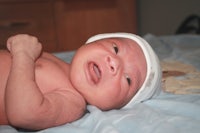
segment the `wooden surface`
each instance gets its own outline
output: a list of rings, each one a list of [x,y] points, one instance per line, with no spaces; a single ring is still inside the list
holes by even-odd
[[[18,2],[10,0],[12,2],[3,2],[0,0],[0,47],[4,47],[6,43],[7,38],[12,35],[22,33],[27,33],[32,35],[37,36],[42,43],[45,51],[52,52],[64,51],[69,50],[74,50],[78,48],[85,43],[85,42],[90,36],[101,33],[110,32],[128,32],[135,33],[137,32],[136,25],[136,4],[134,0],[47,0],[43,1],[37,0],[36,1],[32,0],[23,1],[19,0]]]

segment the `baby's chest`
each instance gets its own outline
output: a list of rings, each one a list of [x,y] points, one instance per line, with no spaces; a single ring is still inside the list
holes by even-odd
[[[52,62],[46,63],[48,62],[42,62],[44,63],[40,63],[36,64],[35,71],[35,76],[36,82],[39,87],[41,91],[45,93],[46,92],[52,91],[56,89],[62,88],[71,87],[71,85],[69,81],[68,71],[66,70],[62,67],[57,64],[51,63]]]

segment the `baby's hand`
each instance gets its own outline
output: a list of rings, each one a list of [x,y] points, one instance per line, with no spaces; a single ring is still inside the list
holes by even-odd
[[[42,46],[40,42],[38,42],[38,39],[36,37],[25,34],[18,34],[20,35],[16,35],[11,37],[7,40],[7,47],[10,52],[13,55],[11,56],[16,56],[17,54],[22,53],[26,55],[27,56],[28,56],[34,60],[36,60],[39,56],[41,54]]]

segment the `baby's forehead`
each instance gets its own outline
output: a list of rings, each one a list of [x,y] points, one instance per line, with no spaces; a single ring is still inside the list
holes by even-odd
[[[109,38],[108,41],[112,41],[118,44],[118,45],[128,47],[130,50],[139,49],[142,51],[142,50],[139,44],[134,40],[127,38]]]
[[[139,46],[137,42],[131,39],[127,38],[118,37],[114,37],[112,38],[105,38],[97,41],[109,42],[108,43],[110,42],[111,43],[117,42],[115,43],[118,43],[124,45],[134,45],[132,46],[136,45]]]
[[[116,38],[107,38],[99,40],[97,40],[101,42],[99,43],[104,45],[111,44],[116,44],[117,48],[118,46],[119,51],[124,51],[122,52],[127,54],[136,53],[143,53],[143,51],[139,44],[134,40],[133,39],[118,37],[114,37]]]
[[[130,53],[128,54],[133,53],[143,53],[143,51],[139,44],[134,40],[133,39],[118,37],[113,37],[111,38],[106,38],[94,41],[95,42],[91,42],[94,44],[98,44],[102,45],[106,47],[110,45],[117,46],[119,51],[126,51],[123,53],[127,53],[125,54]]]

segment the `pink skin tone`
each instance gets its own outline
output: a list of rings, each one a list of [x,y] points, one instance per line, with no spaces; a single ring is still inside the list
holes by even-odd
[[[88,103],[96,106],[102,109],[107,110],[114,108],[119,108],[125,105],[133,96],[138,90],[142,84],[145,78],[146,74],[146,63],[145,58],[142,51],[138,45],[133,41],[129,39],[125,39],[121,38],[116,39],[106,39],[99,41],[94,42],[81,47],[77,52],[72,62],[70,71],[70,75],[72,82],[77,90],[84,96]],[[94,67],[98,67],[98,70],[95,75]],[[128,79],[129,77],[131,81],[129,86]]]
[[[23,128],[32,129],[43,129],[64,124],[78,119],[83,116],[87,103],[94,105],[104,110],[119,108],[125,105],[136,93],[144,81],[146,74],[146,62],[141,49],[134,41],[128,39],[118,38],[106,39],[98,41],[85,45],[78,49],[70,65],[48,53],[42,51],[41,43],[35,37],[23,34],[9,37],[7,44],[8,51],[2,50],[0,52],[0,58],[4,60],[0,62],[0,124],[7,124]]]

